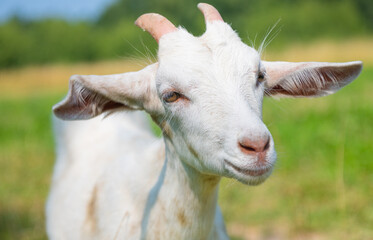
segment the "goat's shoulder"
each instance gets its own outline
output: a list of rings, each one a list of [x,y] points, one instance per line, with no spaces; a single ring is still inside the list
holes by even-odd
[[[133,114],[115,114],[104,119],[99,117],[86,121],[76,121],[68,122],[55,119],[54,123],[57,145],[57,160],[54,173],[52,190],[49,197],[47,209],[47,214],[51,220],[48,224],[48,230],[60,228],[62,220],[70,220],[75,223],[72,227],[79,231],[83,230],[93,233],[98,228],[102,229],[108,221],[114,226],[119,226],[125,213],[136,219],[136,205],[145,206],[146,196],[144,196],[155,183],[164,162],[165,151],[163,140],[155,137],[147,126],[148,120],[145,115]],[[113,233],[113,229],[105,229],[107,233]],[[55,230],[63,234],[67,234],[62,230]],[[118,209],[124,210],[120,213]]]

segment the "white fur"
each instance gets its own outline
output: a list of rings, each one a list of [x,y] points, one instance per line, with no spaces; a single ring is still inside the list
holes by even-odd
[[[71,78],[69,95],[54,108],[55,114],[62,119],[88,119],[107,111],[111,112],[120,109],[145,110],[164,131],[163,140],[154,137],[146,123],[148,119],[144,113],[138,112],[113,114],[104,118],[100,116],[90,120],[70,122],[55,119],[55,128],[57,140],[57,159],[51,191],[47,206],[47,232],[50,239],[228,239],[221,213],[217,204],[218,188],[221,177],[230,177],[250,185],[262,183],[270,174],[276,159],[273,139],[262,121],[262,101],[265,92],[272,95],[296,95],[312,92],[314,96],[324,95],[331,92],[353,80],[361,70],[361,62],[342,64],[274,63],[261,61],[258,52],[244,44],[228,24],[220,21],[207,23],[207,31],[202,37],[194,37],[182,28],[162,36],[159,42],[158,62],[136,73],[104,76],[75,76]],[[254,145],[262,139],[269,139],[268,149],[261,152],[244,151],[239,143],[245,139]],[[174,91],[185,97],[169,104],[164,100],[165,94]],[[260,71],[266,72],[266,79],[260,82],[257,78]]]

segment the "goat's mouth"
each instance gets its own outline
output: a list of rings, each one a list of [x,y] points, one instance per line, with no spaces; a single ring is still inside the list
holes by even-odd
[[[258,177],[263,175],[271,171],[272,167],[270,166],[262,168],[255,169],[243,168],[235,165],[229,161],[228,160],[224,160],[225,163],[233,169],[238,172],[242,174],[247,175],[254,177]]]

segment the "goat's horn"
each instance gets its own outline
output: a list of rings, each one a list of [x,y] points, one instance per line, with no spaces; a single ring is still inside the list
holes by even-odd
[[[169,20],[159,14],[153,13],[142,14],[135,22],[135,26],[136,25],[142,29],[145,30],[151,34],[154,39],[158,42],[162,36],[166,34],[177,30],[177,29]]]
[[[205,3],[199,3],[197,6],[202,13],[203,13],[205,20],[206,24],[207,22],[218,21],[223,21],[223,20],[220,14],[216,8],[209,4]]]

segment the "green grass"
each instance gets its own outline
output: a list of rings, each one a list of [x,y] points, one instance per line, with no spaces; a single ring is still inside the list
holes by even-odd
[[[263,184],[257,187],[248,187],[229,179],[222,180],[219,200],[229,229],[234,239],[245,239],[245,231],[235,231],[237,226],[246,229],[248,233],[257,231],[263,239],[272,235],[283,235],[285,240],[303,236],[303,240],[315,233],[320,239],[372,239],[373,232],[373,96],[373,68],[365,68],[358,80],[335,95],[317,99],[286,99],[279,101],[266,98],[264,105],[264,119],[273,135],[278,153],[278,163],[272,176]],[[43,92],[38,94],[14,98],[0,96],[0,239],[45,239],[44,205],[47,194],[54,161],[54,145],[51,127],[51,106],[65,94]]]
[[[0,239],[40,239],[45,238],[44,215],[44,208],[45,200],[48,190],[54,159],[53,141],[51,129],[51,115],[50,110],[52,105],[59,97],[44,94],[37,96],[30,96],[22,98],[12,99],[0,99],[0,193]]]

